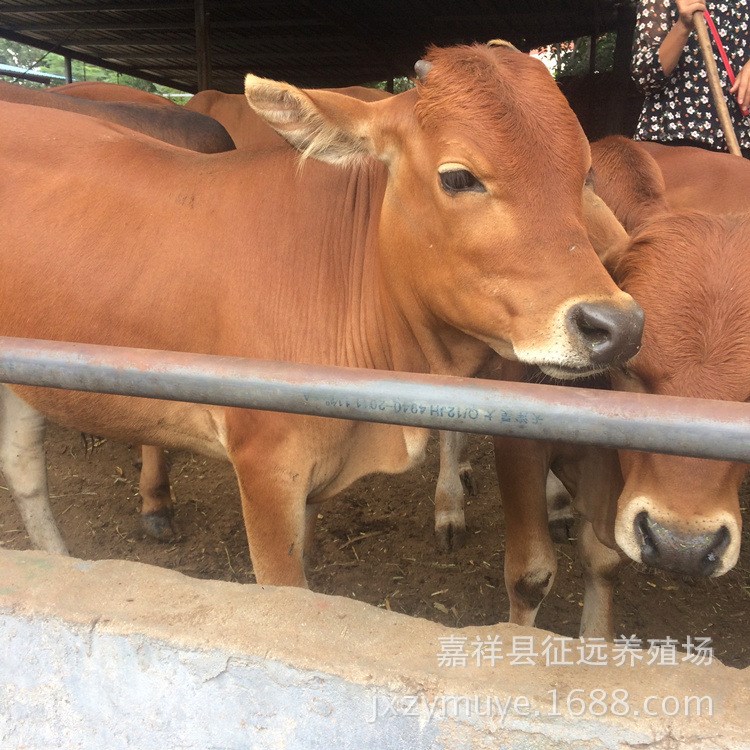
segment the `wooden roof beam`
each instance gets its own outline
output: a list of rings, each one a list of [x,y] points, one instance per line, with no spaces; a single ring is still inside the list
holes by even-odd
[[[2,7],[2,15],[53,14],[116,12],[130,13],[135,12],[185,10],[192,10],[193,4],[187,0],[159,0],[155,2],[133,3],[97,3],[96,5],[71,3],[60,5],[43,4],[7,7]]]
[[[169,19],[158,21],[137,22],[102,19],[103,20],[76,23],[48,21],[42,22],[30,22],[18,21],[13,24],[14,30],[20,33],[49,31],[57,33],[62,32],[95,31],[135,31],[192,31],[195,25],[193,20],[187,19],[183,20]],[[219,30],[283,28],[296,27],[304,28],[311,27],[337,28],[328,22],[318,19],[305,19],[291,18],[287,19],[255,20],[243,19],[229,21],[211,21],[211,28]],[[0,11],[0,19],[5,14]]]

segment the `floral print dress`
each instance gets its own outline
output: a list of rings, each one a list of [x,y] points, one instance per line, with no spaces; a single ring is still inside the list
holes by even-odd
[[[712,150],[727,151],[726,144],[709,88],[707,76],[696,33],[692,31],[678,64],[670,76],[665,75],[658,58],[659,47],[667,34],[679,16],[675,0],[641,0],[639,4],[631,72],[634,80],[646,97],[635,135],[636,140],[682,143],[689,142]],[[749,0],[729,0],[722,2],[706,1],[706,7],[716,25],[735,75],[750,58]],[[738,140],[745,156],[750,155],[750,117],[743,116],[733,95],[729,94],[730,82],[712,38],[717,66]]]

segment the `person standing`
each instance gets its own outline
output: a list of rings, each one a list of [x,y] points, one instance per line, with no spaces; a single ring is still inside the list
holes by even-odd
[[[718,151],[727,151],[726,142],[710,92],[706,70],[693,23],[693,14],[707,9],[717,28],[736,78],[734,85],[730,85],[728,74],[712,40],[718,71],[738,140],[744,155],[750,158],[750,118],[745,113],[750,107],[750,9],[747,0],[725,0],[721,2],[705,2],[701,0],[640,0],[636,24],[636,34],[631,71],[634,80],[646,97],[635,134],[635,140],[654,141],[676,145],[691,145]]]

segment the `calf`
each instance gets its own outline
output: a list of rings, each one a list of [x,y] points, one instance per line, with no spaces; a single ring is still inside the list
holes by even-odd
[[[587,585],[580,634],[612,637],[612,586],[622,553],[636,561],[691,575],[721,575],[735,565],[739,553],[741,525],[738,492],[747,468],[743,464],[599,448],[537,443],[495,438],[496,463],[507,523],[505,577],[511,606],[510,621],[532,625],[539,605],[553,583],[557,561],[547,527],[548,514],[544,481],[550,466],[562,479],[585,518],[578,538]],[[632,233],[632,241],[613,252],[607,260],[619,284],[643,305],[647,317],[642,350],[624,367],[611,370],[611,387],[627,391],[740,401],[750,399],[750,325],[748,236],[750,219],[747,215],[722,216],[693,211],[668,209],[661,171],[643,148],[623,139],[607,139],[592,147],[597,188]]]

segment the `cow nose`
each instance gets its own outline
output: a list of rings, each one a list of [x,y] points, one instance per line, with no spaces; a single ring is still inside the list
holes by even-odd
[[[730,544],[730,533],[726,526],[721,526],[718,531],[694,535],[678,533],[662,525],[650,517],[645,510],[636,516],[634,522],[636,538],[640,546],[642,563],[685,574],[699,576],[709,576],[714,574],[722,562],[722,557]]]
[[[572,338],[582,344],[592,364],[603,365],[626,361],[636,354],[640,347],[644,318],[643,310],[634,302],[625,310],[605,303],[581,302],[571,307],[567,314],[567,327]]]

